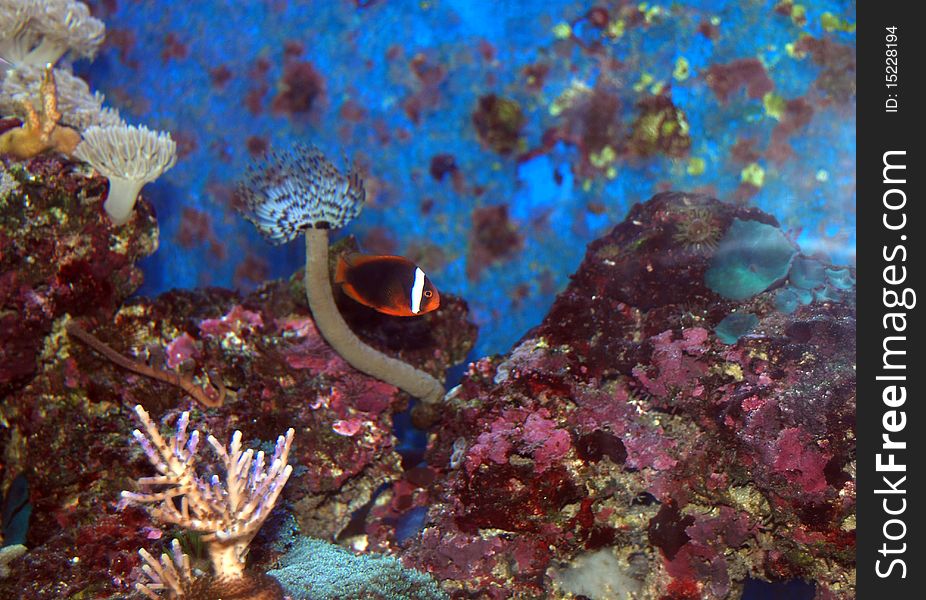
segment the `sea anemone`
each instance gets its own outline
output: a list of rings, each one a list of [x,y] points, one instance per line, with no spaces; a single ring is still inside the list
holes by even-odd
[[[65,53],[70,52],[77,57],[92,58],[103,40],[106,26],[101,21],[91,16],[88,8],[84,3],[71,0],[0,0],[0,55],[15,66],[55,64]]]
[[[146,184],[155,180],[176,163],[176,144],[168,133],[152,131],[143,126],[116,125],[107,127],[93,126],[83,132],[83,139],[73,155],[86,162],[109,179],[110,184],[108,196],[103,208],[117,226],[128,221],[141,188]]]
[[[721,236],[721,225],[714,216],[710,209],[702,207],[693,207],[684,211],[676,223],[676,231],[673,236],[673,240],[690,252],[697,254],[708,254],[716,250]]]

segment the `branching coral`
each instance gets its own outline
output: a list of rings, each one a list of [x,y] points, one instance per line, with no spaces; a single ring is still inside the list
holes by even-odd
[[[21,104],[25,114],[25,121],[21,127],[9,130],[0,137],[0,153],[7,153],[21,159],[28,159],[49,150],[71,155],[80,141],[80,134],[73,129],[59,125],[61,114],[58,107],[57,90],[53,69],[49,64],[44,71],[44,75],[40,88],[40,93],[42,100],[42,112],[38,112],[30,100],[22,100]]]
[[[176,163],[176,144],[168,133],[151,131],[143,126],[114,125],[105,127],[93,126],[83,132],[84,139],[77,147],[74,155],[87,163],[109,179],[110,186],[104,209],[115,225],[122,225],[129,220],[140,190],[147,183],[153,182]]]
[[[174,539],[171,546],[171,554],[162,554],[159,560],[143,549],[138,550],[145,563],[141,568],[149,579],[149,583],[138,583],[135,588],[151,599],[156,600],[160,599],[159,592],[166,591],[171,598],[181,598],[188,594],[193,584],[194,579],[191,569],[189,556],[183,553],[178,539]]]
[[[305,233],[306,257],[304,284],[308,301],[318,328],[328,343],[354,368],[391,384],[428,403],[436,403],[444,396],[443,386],[438,380],[408,364],[385,355],[362,342],[350,329],[337,308],[331,286],[329,270],[329,229],[343,227],[360,212],[366,196],[362,181],[353,169],[346,177],[317,149],[299,146],[290,154],[273,154],[260,169],[251,168],[247,182],[241,185],[239,191],[246,204],[245,217],[255,225],[261,234],[274,243],[290,242],[300,231]]]
[[[57,109],[61,114],[61,121],[81,131],[93,125],[110,126],[124,124],[119,114],[115,109],[103,106],[104,96],[98,92],[91,93],[86,82],[64,69],[54,69],[53,76],[56,86]],[[43,96],[42,87],[45,77],[43,68],[27,65],[10,70],[0,85],[0,114],[25,116],[22,112],[24,106]]]
[[[74,56],[92,58],[104,38],[105,26],[100,20],[93,18],[85,4],[71,0],[0,0],[0,55],[16,66],[54,64],[66,53],[71,52]]]
[[[190,557],[183,552],[179,540],[173,539],[170,554],[162,553],[159,559],[142,549],[138,551],[145,564],[141,567],[149,581],[145,583],[140,582],[135,585],[137,590],[152,600],[159,600],[164,597],[177,600],[213,600],[217,598],[240,598],[250,600],[282,600],[283,593],[278,582],[270,576],[250,572],[247,577],[239,579],[219,579],[207,576],[198,576],[191,567]]]
[[[175,433],[166,441],[146,411],[139,405],[134,408],[144,430],[136,429],[133,434],[149,461],[158,470],[159,476],[140,478],[137,484],[146,491],[139,492],[123,491],[121,496],[132,504],[153,505],[149,510],[154,519],[205,534],[201,539],[206,545],[216,580],[235,581],[247,578],[244,569],[248,546],[272,510],[292,471],[292,466],[286,464],[295,430],[289,429],[285,437],[279,435],[272,457],[266,463],[264,451],[242,450],[240,430],[235,432],[227,450],[215,437],[209,435],[208,440],[219,459],[219,473],[208,477],[197,473],[197,454],[200,438],[199,431],[188,432],[189,412],[183,412],[177,421]],[[161,584],[170,578],[163,569],[152,583]],[[156,572],[155,562],[146,558],[149,568]]]

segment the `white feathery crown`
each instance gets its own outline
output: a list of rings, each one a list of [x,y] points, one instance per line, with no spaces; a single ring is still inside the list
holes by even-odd
[[[264,237],[276,245],[291,241],[302,231],[309,228],[342,228],[359,214],[365,201],[365,192],[362,180],[352,167],[346,175],[340,172],[317,147],[299,145],[287,153],[273,153],[260,165],[249,168],[247,178],[239,187],[239,193],[244,202],[242,212]]]

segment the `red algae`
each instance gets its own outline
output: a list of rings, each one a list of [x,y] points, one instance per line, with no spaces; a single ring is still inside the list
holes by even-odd
[[[161,54],[161,60],[165,63],[173,59],[184,59],[188,57],[189,53],[189,49],[188,45],[180,40],[175,32],[168,32],[164,38],[163,43],[163,48]]]
[[[304,532],[321,537],[333,537],[348,524],[352,510],[368,501],[378,488],[403,474],[392,431],[393,413],[405,404],[395,388],[356,372],[332,352],[315,328],[301,293],[294,293],[285,282],[273,282],[246,298],[224,289],[167,293],[153,300],[139,299],[97,329],[104,340],[131,338],[135,346],[150,349],[150,364],[219,379],[232,391],[223,405],[201,415],[202,428],[221,438],[240,428],[249,447],[267,431],[298,425],[292,461],[300,465],[283,492]],[[0,596],[12,589],[25,590],[29,598],[50,599],[92,588],[103,597],[128,594],[138,579],[139,547],[158,555],[172,534],[155,527],[145,512],[130,508],[117,513],[116,504],[122,486],[149,469],[143,457],[128,450],[134,422],[122,403],[143,403],[156,419],[172,422],[182,410],[191,409],[191,398],[146,378],[128,376],[85,348],[71,344],[66,336],[54,337],[52,353],[15,406],[4,407],[4,417],[16,434],[43,440],[43,444],[27,444],[6,466],[13,470],[34,469],[29,481],[34,507],[28,553],[9,579],[0,582]],[[376,331],[388,322],[347,320],[363,336],[391,341],[383,350],[442,373],[452,360],[463,360],[475,336],[461,301],[447,295],[448,310],[432,321],[429,335],[396,345],[394,331]],[[265,570],[275,554],[269,551],[270,538],[258,538],[251,552],[253,567]],[[77,555],[81,563],[68,564]]]
[[[271,111],[276,114],[285,114],[291,117],[299,116],[309,112],[324,93],[324,80],[321,75],[310,62],[300,61],[287,61],[284,66],[284,72],[279,87],[281,91],[273,98],[271,105]]]
[[[748,58],[733,61],[729,63],[711,65],[706,76],[707,84],[722,103],[728,102],[732,95],[740,90],[745,89],[748,98],[759,99],[774,89],[774,84],[770,78],[764,66],[758,59]]]
[[[511,259],[521,250],[524,241],[523,236],[508,216],[508,209],[507,205],[483,207],[472,212],[472,226],[467,256],[466,273],[468,278],[472,280],[479,278],[483,270],[487,268],[494,263]]]
[[[0,304],[11,310],[0,315],[0,390],[12,391],[35,371],[37,355],[55,320],[66,314],[107,319],[141,283],[141,273],[135,263],[156,249],[156,225],[151,206],[140,198],[133,218],[124,227],[114,228],[102,212],[101,201],[75,202],[78,197],[102,199],[106,188],[105,178],[81,176],[59,158],[41,155],[24,165],[32,178],[29,204],[11,201],[0,207],[0,279]],[[57,211],[61,218],[50,218]]]

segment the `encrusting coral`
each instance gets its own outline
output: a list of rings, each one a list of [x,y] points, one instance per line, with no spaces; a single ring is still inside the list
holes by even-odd
[[[132,433],[159,476],[139,478],[138,483],[147,492],[122,491],[122,498],[129,503],[154,506],[148,510],[155,519],[201,533],[213,568],[213,585],[228,586],[251,577],[244,570],[248,546],[271,512],[292,471],[288,458],[294,433],[292,428],[277,439],[274,452],[266,463],[264,451],[242,450],[240,430],[235,432],[227,450],[215,437],[209,436],[207,440],[217,454],[224,477],[214,474],[210,478],[197,473],[197,452],[200,440],[199,430],[188,433],[189,413],[185,412],[178,418],[174,434],[166,441],[143,407],[136,405],[135,410],[143,428]],[[140,552],[148,567],[145,571],[151,580],[149,584],[138,583],[137,589],[154,598],[156,590],[170,589],[175,597],[184,597],[184,577],[175,577],[177,565],[185,575],[189,575],[188,564],[176,545],[173,566],[167,558],[157,562],[144,549]]]
[[[105,26],[101,21],[91,16],[88,8],[84,3],[71,0],[0,0],[0,56],[15,66],[55,64],[68,52],[77,57],[92,58],[104,38]]]
[[[122,225],[129,220],[140,190],[146,184],[154,181],[176,163],[176,145],[169,133],[152,131],[143,126],[122,125],[92,126],[83,132],[83,139],[73,153],[76,157],[88,163],[110,181],[109,193],[103,207],[115,225]]]
[[[448,600],[448,596],[430,575],[406,567],[394,557],[371,554],[356,555],[342,547],[317,538],[297,537],[278,567],[267,574],[273,576],[293,600],[364,600],[378,598],[413,600]]]
[[[21,127],[12,129],[0,136],[0,153],[10,154],[20,159],[31,158],[47,151],[54,151],[69,155],[73,153],[80,142],[80,135],[76,130],[58,124],[62,116],[58,108],[57,91],[53,69],[49,63],[45,69],[40,91],[42,102],[42,110],[40,114],[29,100],[22,100],[22,107],[25,113],[25,121]]]
[[[307,298],[318,329],[331,347],[354,368],[393,385],[429,404],[437,403],[444,396],[444,388],[440,381],[402,361],[389,357],[364,343],[351,331],[335,304],[329,273],[329,229],[342,228],[358,215],[365,200],[363,182],[352,169],[345,177],[316,147],[297,146],[292,153],[272,155],[260,169],[251,168],[247,181],[238,189],[246,204],[244,216],[254,224],[262,235],[273,243],[289,242],[301,232],[305,234],[306,256],[304,283]]]

